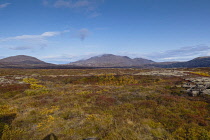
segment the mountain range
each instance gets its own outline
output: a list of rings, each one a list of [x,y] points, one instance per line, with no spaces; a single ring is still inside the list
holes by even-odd
[[[110,54],[103,54],[105,55],[95,56],[85,60],[81,60],[67,64],[63,65],[58,65],[44,62],[34,57],[24,55],[20,55],[8,57],[3,59],[0,59],[0,68],[47,68],[45,69],[51,68],[55,69],[57,68],[62,69],[75,68],[178,68],[183,67],[187,68],[200,67],[210,67],[210,57],[200,57],[184,62],[154,62],[154,61],[142,58],[136,58],[132,59],[126,56],[121,56]]]
[[[86,60],[82,60],[71,63],[69,64],[72,65],[79,66],[96,67],[128,67],[139,66],[145,64],[149,64],[154,63],[154,61],[141,58],[136,58],[132,59],[126,56],[119,56],[111,54],[104,54],[104,55],[92,57]]]

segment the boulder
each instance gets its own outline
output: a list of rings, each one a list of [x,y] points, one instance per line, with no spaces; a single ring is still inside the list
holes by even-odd
[[[191,96],[195,97],[193,96],[197,96],[200,95],[200,91],[196,90],[192,90],[191,95]]]
[[[206,89],[201,92],[204,94],[210,95],[210,89]]]

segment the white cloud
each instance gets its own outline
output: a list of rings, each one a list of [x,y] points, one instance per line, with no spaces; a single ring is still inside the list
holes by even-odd
[[[16,47],[10,47],[10,49],[15,50],[29,50],[33,48],[32,46],[18,46]]]
[[[6,8],[7,6],[11,4],[12,3],[3,3],[5,4],[0,4],[0,10],[2,8]]]
[[[51,37],[56,36],[60,34],[60,32],[43,32],[45,33],[41,34],[41,37]]]
[[[133,58],[139,57],[149,59],[158,62],[178,61],[187,61],[193,59],[197,57],[205,56],[209,56],[210,54],[210,47],[205,45],[195,45],[197,46],[192,46],[184,47],[172,50],[170,50],[159,52],[144,53],[126,52],[122,52],[118,53],[121,55],[125,55],[130,57]]]
[[[83,8],[83,7],[87,8],[91,6],[91,2],[90,2],[86,0],[79,0],[75,2],[74,2],[70,0],[66,1],[67,0],[57,0],[54,4],[55,7],[58,8],[62,7],[71,8]]]
[[[130,58],[134,58],[138,57],[152,60],[158,62],[180,61],[186,61],[202,56],[206,56],[210,55],[210,47],[208,46],[202,45],[199,45],[195,46],[184,47],[174,50],[170,50],[154,53],[142,53],[122,52],[117,53],[119,54],[114,54],[116,55],[129,56]],[[79,60],[86,59],[90,58],[91,57],[103,54],[104,53],[94,52],[86,52],[85,54],[82,54],[76,55],[77,54],[71,55],[64,54],[66,55],[53,56],[42,58],[45,60],[49,62],[61,64],[65,64]]]
[[[54,7],[59,8],[65,7],[66,8],[77,8],[75,9],[80,8],[84,8],[84,9],[92,11],[95,10],[99,3],[101,3],[101,0],[75,0],[77,1],[69,0],[57,0],[53,5]]]
[[[14,40],[35,40],[33,39],[38,40],[36,39],[40,40],[44,39],[48,37],[51,37],[56,36],[62,33],[60,32],[45,32],[39,35],[22,35],[13,37],[9,37],[1,39],[0,38],[0,42],[2,42]]]
[[[209,46],[201,45],[198,45],[194,46],[184,47],[174,50],[170,50],[163,52],[159,53],[155,53],[148,56],[148,57],[158,60],[163,61],[167,60],[178,61],[183,61],[195,58],[196,57],[203,56],[207,55],[210,50],[210,47]]]
[[[81,12],[88,16],[87,17],[92,18],[99,17],[97,16],[101,15],[98,11],[98,9],[99,5],[103,3],[105,1],[103,0],[50,0],[52,1],[48,0],[43,0],[43,5],[48,6],[54,7],[57,8],[68,8],[74,10],[72,11]]]
[[[70,32],[65,30],[66,31],[56,32],[45,32],[41,34],[35,35],[22,35],[10,37],[2,38],[0,38],[0,45],[12,50],[22,50],[20,51],[28,50],[43,49],[48,46],[49,42],[50,43],[48,39],[52,37],[55,37],[63,33],[65,33]]]

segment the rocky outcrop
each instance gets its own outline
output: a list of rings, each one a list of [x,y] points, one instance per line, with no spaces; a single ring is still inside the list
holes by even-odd
[[[191,78],[185,79],[187,82],[181,86],[186,89],[186,93],[187,91],[188,95],[193,96],[206,95],[210,95],[210,78],[208,77],[199,77],[195,78]]]
[[[134,75],[147,75],[162,76],[175,76],[180,77],[188,75],[189,71],[184,71],[173,69],[161,69],[157,70],[154,70],[145,72],[141,72]]]

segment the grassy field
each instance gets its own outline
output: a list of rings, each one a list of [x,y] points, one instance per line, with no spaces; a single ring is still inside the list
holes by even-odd
[[[48,134],[53,133],[57,136],[59,140],[80,140],[90,137],[96,137],[102,140],[196,140],[210,140],[210,102],[208,96],[191,97],[186,94],[181,86],[185,82],[183,77],[167,76],[144,75],[138,74],[153,70],[139,69],[85,69],[75,70],[59,69],[55,70],[41,69],[0,69],[0,136],[2,140],[41,140]],[[205,68],[201,69],[187,69],[190,74],[184,77],[206,76],[210,69]]]

